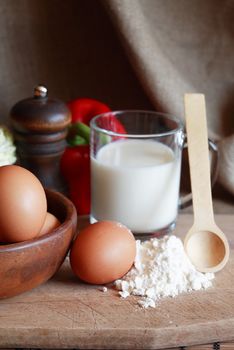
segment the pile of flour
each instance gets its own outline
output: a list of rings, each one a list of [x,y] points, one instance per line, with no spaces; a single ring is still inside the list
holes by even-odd
[[[118,290],[121,297],[125,298],[131,295],[135,295],[143,297],[138,302],[142,308],[155,307],[158,299],[165,297],[174,297],[181,293],[204,289],[212,286],[213,273],[201,273],[197,271],[188,258],[184,250],[182,241],[174,235],[171,236],[166,236],[160,239],[155,238],[144,242],[136,241],[136,246],[137,250],[134,265],[130,271],[125,275],[123,279],[115,281],[115,285]]]

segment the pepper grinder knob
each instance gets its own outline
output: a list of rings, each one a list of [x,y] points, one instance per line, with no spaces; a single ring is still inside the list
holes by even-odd
[[[38,177],[44,187],[53,189],[61,192],[66,193],[66,187],[60,172],[60,160],[66,146],[66,139],[68,126],[71,121],[71,117],[70,112],[65,103],[57,99],[48,98],[48,91],[46,87],[42,85],[38,85],[34,89],[33,97],[22,100],[16,103],[12,108],[10,112],[10,121],[16,145],[19,164],[31,171]]]
[[[48,91],[46,87],[42,85],[39,85],[35,87],[34,90],[34,97],[38,98],[42,98],[47,97],[47,93]]]

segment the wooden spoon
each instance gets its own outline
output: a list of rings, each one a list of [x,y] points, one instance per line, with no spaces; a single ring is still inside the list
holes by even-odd
[[[205,98],[203,94],[185,94],[184,98],[188,148],[189,162],[194,214],[194,221],[193,225],[186,235],[184,242],[185,251],[193,264],[200,272],[216,272],[222,269],[228,261],[229,255],[229,245],[225,235],[216,224],[214,219],[211,190],[210,171],[208,143],[208,137],[206,121],[206,117]]]

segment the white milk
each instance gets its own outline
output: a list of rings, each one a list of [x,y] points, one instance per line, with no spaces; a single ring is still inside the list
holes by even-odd
[[[175,158],[173,151],[167,146],[161,143],[155,141],[139,140],[119,140],[106,145],[99,150],[95,159],[91,158],[92,190],[92,208],[91,210],[92,218],[96,220],[114,220],[123,223],[134,232],[142,233],[164,228],[175,221],[177,214],[180,177],[180,159]]]

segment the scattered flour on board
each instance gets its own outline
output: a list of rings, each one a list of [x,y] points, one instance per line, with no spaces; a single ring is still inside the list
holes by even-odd
[[[121,297],[126,298],[131,295],[135,295],[143,297],[137,302],[142,308],[155,307],[158,299],[165,297],[174,297],[181,293],[204,289],[212,286],[213,273],[202,273],[197,271],[188,258],[184,250],[182,241],[177,237],[173,235],[171,236],[166,236],[160,239],[155,238],[142,242],[137,239],[136,244],[137,251],[133,267],[122,279],[115,281],[115,285],[118,290]]]

